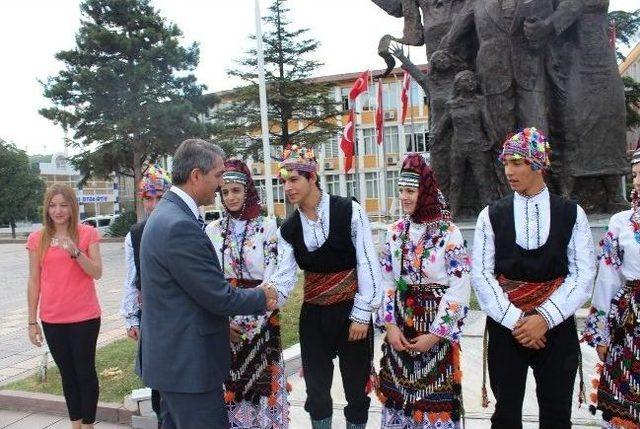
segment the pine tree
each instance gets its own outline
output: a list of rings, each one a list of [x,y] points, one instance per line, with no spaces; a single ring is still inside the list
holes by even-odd
[[[7,223],[11,226],[12,237],[16,238],[15,230],[17,221],[26,219],[35,220],[39,219],[37,210],[41,206],[44,189],[44,183],[41,179],[37,170],[31,162],[27,154],[12,144],[0,139],[0,181],[1,185],[0,190],[0,223]]]
[[[199,62],[199,46],[195,43],[187,47],[180,46],[181,31],[175,24],[166,22],[147,0],[84,0],[81,5],[81,26],[76,36],[76,48],[56,53],[55,57],[64,63],[64,68],[44,84],[44,95],[51,100],[55,107],[40,110],[41,115],[73,131],[70,145],[82,150],[70,160],[83,174],[86,180],[89,176],[103,177],[114,171],[133,171],[136,183],[140,180],[142,165],[172,152],[182,139],[194,136],[206,137],[210,131],[210,126],[198,121],[198,115],[204,113],[213,102],[212,96],[203,96],[204,86],[197,84],[193,72]]]
[[[623,11],[611,11],[608,15],[609,21],[615,26],[616,36],[616,40],[618,46],[621,44],[628,47],[632,45],[637,38],[640,27],[640,9],[631,12]],[[616,54],[619,60],[623,61],[626,58],[618,48]]]
[[[282,146],[304,142],[308,145],[316,145],[327,140],[338,131],[334,119],[337,113],[337,106],[330,84],[314,81],[310,76],[323,64],[308,57],[319,47],[319,42],[307,37],[308,29],[293,29],[287,16],[290,11],[285,4],[287,0],[274,0],[263,19],[264,25],[263,39],[269,122],[270,145]],[[248,85],[235,88],[225,101],[226,106],[213,112],[214,121],[222,126],[216,137],[219,142],[233,142],[238,150],[248,150],[255,160],[260,158],[261,134],[257,57],[256,48],[248,49],[243,58],[237,61],[237,68],[227,71],[228,75],[241,79]],[[297,122],[303,125],[291,127],[290,121]],[[255,34],[249,37],[255,45]]]

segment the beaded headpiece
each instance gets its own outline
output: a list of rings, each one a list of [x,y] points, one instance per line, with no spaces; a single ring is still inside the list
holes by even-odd
[[[249,220],[257,217],[260,213],[261,208],[260,201],[260,197],[256,188],[248,167],[242,160],[236,159],[229,159],[224,162],[225,171],[222,176],[225,184],[232,183],[237,183],[243,185],[245,189],[245,198],[243,206],[239,211],[231,212],[225,207],[230,216],[240,220]],[[222,200],[224,207],[224,198]]]
[[[398,181],[398,186],[406,186],[419,189],[419,194],[417,204],[415,210],[410,216],[412,221],[420,223],[439,221],[448,221],[450,218],[445,199],[439,188],[435,175],[425,159],[421,154],[415,153],[409,153],[402,165]]]
[[[241,172],[232,170],[229,170],[224,172],[222,177],[225,184],[231,183],[235,183],[245,185],[247,184],[249,179],[247,175]]]
[[[288,176],[290,171],[302,171],[310,173],[313,173],[317,172],[317,162],[313,150],[302,145],[294,144],[284,149],[282,159],[279,165],[279,176],[285,180]]]
[[[638,163],[640,163],[640,149],[636,149],[638,150],[635,150],[633,154],[632,153],[631,164],[632,166]]]
[[[550,154],[551,150],[545,134],[534,127],[525,128],[513,135],[504,142],[502,152],[499,156],[499,160],[503,163],[508,155],[515,159],[523,159],[535,170],[544,170],[550,167]]]
[[[149,166],[144,173],[139,185],[139,195],[142,197],[155,197],[158,193],[163,194],[171,187],[171,178],[167,172],[159,166],[155,164]]]

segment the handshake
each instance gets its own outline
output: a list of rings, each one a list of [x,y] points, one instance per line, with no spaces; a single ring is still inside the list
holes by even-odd
[[[278,308],[278,293],[271,283],[264,283],[258,286],[264,292],[266,300],[266,311],[272,311]]]

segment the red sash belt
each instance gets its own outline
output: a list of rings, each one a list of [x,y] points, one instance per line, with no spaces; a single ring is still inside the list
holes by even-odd
[[[527,282],[510,280],[500,274],[498,281],[503,290],[507,295],[510,302],[525,313],[532,311],[543,303],[561,286],[564,281],[564,277],[559,277],[553,280],[545,282]]]
[[[311,304],[320,305],[330,305],[353,299],[357,291],[357,277],[354,269],[344,271],[335,273],[314,273],[305,271],[304,284],[304,301]]]

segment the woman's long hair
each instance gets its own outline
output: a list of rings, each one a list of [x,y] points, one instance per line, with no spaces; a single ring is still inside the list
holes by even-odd
[[[48,188],[44,196],[43,205],[42,223],[43,223],[38,251],[39,260],[42,262],[47,249],[48,249],[56,232],[54,223],[48,212],[49,205],[54,196],[58,195],[62,195],[65,200],[71,207],[71,213],[68,226],[68,234],[77,245],[79,236],[78,232],[79,214],[79,206],[75,192],[69,185],[63,184],[54,184]]]

